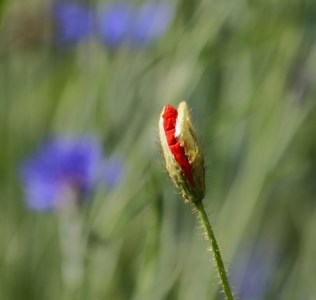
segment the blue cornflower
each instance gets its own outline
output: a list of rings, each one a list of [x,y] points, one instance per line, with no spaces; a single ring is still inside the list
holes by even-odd
[[[56,1],[53,6],[53,18],[55,23],[56,29],[56,42],[63,45],[68,45],[75,44],[90,36],[93,31],[93,16],[92,12],[88,7],[76,2],[70,2]]]
[[[231,268],[231,280],[236,292],[237,296],[244,300],[249,300],[258,299],[256,300],[264,299],[270,285],[273,279],[273,276],[276,269],[277,261],[276,245],[273,245],[266,240],[264,241],[259,241],[252,251],[248,251],[251,249],[244,249],[245,251],[240,252]]]
[[[119,2],[121,3],[111,3],[103,7],[100,12],[98,22],[98,28],[99,34],[103,42],[107,45],[111,47],[117,47],[128,40],[130,37],[132,28],[131,27],[133,20],[134,12],[134,8],[131,4],[127,3]]]
[[[21,178],[24,185],[27,205],[32,209],[40,211],[53,210],[60,206],[70,192],[79,199],[83,199],[96,187],[97,183],[101,183],[105,184],[109,187],[114,187],[120,180],[122,173],[122,162],[119,166],[118,159],[114,161],[103,159],[101,146],[97,140],[90,137],[72,138],[63,138],[59,137],[48,140],[42,145],[36,154],[25,162],[21,169]]]
[[[150,1],[146,3],[141,7],[135,20],[134,29],[134,39],[137,44],[150,43],[154,41],[162,35],[168,28],[172,20],[173,16],[173,9],[171,5],[167,2]]]
[[[173,7],[167,2],[152,1],[144,4],[140,7],[134,6],[127,2],[112,3],[105,6],[101,11],[98,17],[98,32],[103,42],[109,47],[114,48],[124,44],[136,46],[142,45],[146,43],[151,43],[161,36],[168,28],[173,18]]]

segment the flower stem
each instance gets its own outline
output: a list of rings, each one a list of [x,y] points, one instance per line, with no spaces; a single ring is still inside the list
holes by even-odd
[[[204,207],[202,201],[201,201],[194,203],[207,234],[209,241],[210,241],[212,250],[216,263],[222,286],[227,300],[233,300],[233,296],[231,290],[227,275],[218,245],[213,231]]]

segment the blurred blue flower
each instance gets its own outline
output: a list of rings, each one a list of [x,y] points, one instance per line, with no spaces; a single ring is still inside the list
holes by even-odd
[[[132,5],[128,3],[121,2],[119,3],[111,3],[103,7],[99,15],[98,22],[98,30],[101,38],[103,42],[107,45],[111,47],[117,47],[128,40],[130,37],[131,31],[131,27],[133,20],[134,13],[134,9]]]
[[[135,20],[134,31],[134,39],[137,44],[150,43],[154,41],[162,35],[168,28],[173,18],[173,7],[167,2],[151,1],[146,3],[141,7]]]
[[[241,299],[246,300],[250,300],[257,299],[255,300],[265,299],[266,294],[273,279],[273,276],[277,266],[277,260],[276,245],[273,244],[266,241],[259,241],[252,251],[247,250],[240,252],[234,260],[234,263],[231,267],[231,282],[236,295]]]
[[[59,206],[69,191],[73,193],[79,198],[83,198],[95,187],[97,183],[103,183],[109,187],[113,187],[119,183],[123,170],[122,162],[117,159],[103,161],[101,146],[97,140],[90,137],[84,137],[82,138],[59,138],[51,139],[44,143],[35,155],[24,163],[21,169],[21,176],[25,191],[27,205],[32,209],[40,211],[52,210]],[[105,172],[108,175],[104,176]]]
[[[88,7],[76,2],[70,2],[56,1],[53,6],[53,18],[55,23],[56,29],[56,42],[63,45],[68,45],[75,44],[90,36],[93,31],[93,16],[92,12]]]
[[[140,45],[153,42],[158,38],[168,29],[173,17],[173,7],[167,2],[151,1],[144,4],[139,8],[136,7],[127,2],[112,3],[107,5],[102,9],[98,19],[98,32],[103,42],[109,47],[114,48],[119,46],[125,43],[131,45]]]

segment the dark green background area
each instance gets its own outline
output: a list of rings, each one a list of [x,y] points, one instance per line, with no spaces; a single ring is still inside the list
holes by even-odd
[[[240,0],[202,1],[174,0],[175,18],[168,32],[152,45],[135,49],[121,47],[115,51],[107,49],[96,36],[74,47],[60,48],[51,42],[53,24],[42,21],[51,2],[31,0],[1,0],[0,6],[0,300],[54,300],[58,299],[129,300],[198,300],[220,299],[217,276],[200,227],[191,211],[178,195],[163,169],[163,162],[158,149],[158,121],[163,106],[168,103],[176,106],[183,98],[189,103],[205,157],[207,170],[205,203],[219,243],[225,263],[232,278],[247,278],[249,261],[253,253],[262,253],[254,268],[260,275],[265,264],[271,264],[266,276],[258,277],[265,287],[263,293],[255,299],[300,299],[311,300],[316,298],[316,99],[316,2],[299,0]],[[89,204],[83,206],[78,217],[86,246],[82,257],[83,277],[79,285],[72,286],[64,280],[65,263],[60,241],[63,231],[58,213],[37,213],[27,209],[19,176],[20,164],[32,154],[47,136],[92,134],[101,139],[106,156],[119,156],[124,160],[125,172],[121,182],[113,191],[102,188],[95,191]],[[103,1],[93,1],[96,11]],[[238,296],[238,283],[234,281],[233,289]]]

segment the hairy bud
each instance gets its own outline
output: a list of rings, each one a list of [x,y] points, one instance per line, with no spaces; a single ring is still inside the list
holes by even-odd
[[[202,200],[205,194],[205,176],[204,159],[197,142],[196,132],[193,127],[189,110],[187,103],[184,101],[179,104],[178,109],[176,109],[168,104],[164,106],[159,123],[159,131],[162,148],[167,170],[169,175],[173,182],[179,190],[185,201],[196,203]]]

